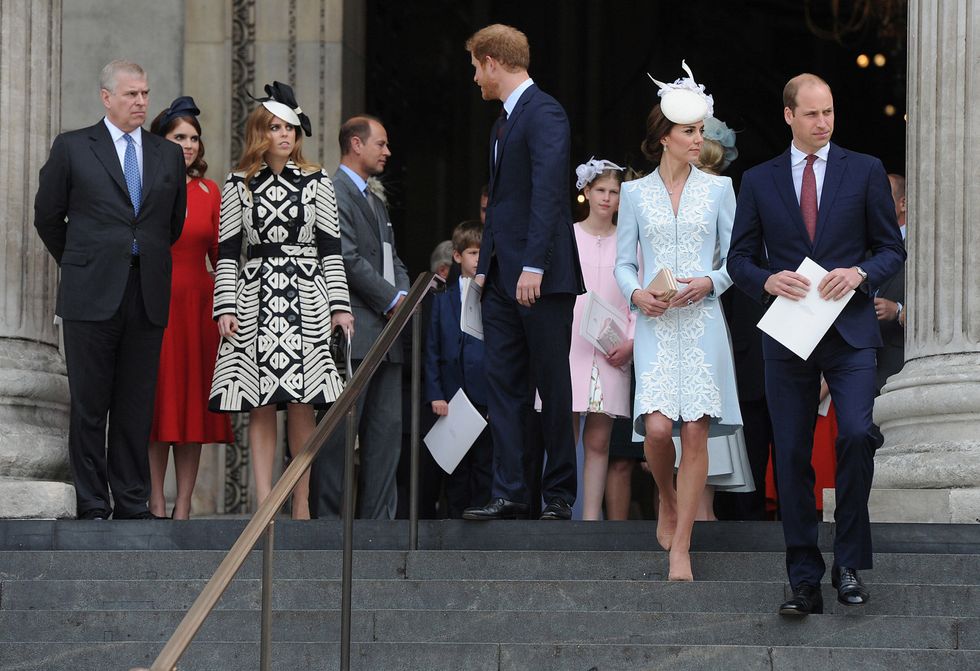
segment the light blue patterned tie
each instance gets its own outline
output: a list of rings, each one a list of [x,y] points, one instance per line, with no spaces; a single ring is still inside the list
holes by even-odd
[[[124,159],[124,175],[134,210],[134,214],[138,216],[141,202],[141,180],[134,142],[134,140],[130,134],[124,134],[127,144]],[[139,246],[134,236],[132,244],[132,253],[134,256],[139,254]]]

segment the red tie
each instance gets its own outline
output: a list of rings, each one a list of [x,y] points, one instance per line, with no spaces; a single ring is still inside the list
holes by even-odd
[[[502,140],[506,129],[506,124],[508,116],[505,108],[502,108],[500,114],[498,118],[498,122],[496,134],[497,140]]]
[[[813,164],[818,156],[810,154],[806,158],[806,164],[803,174],[800,197],[800,205],[802,217],[810,239],[812,243],[815,238],[816,226],[818,213],[816,181],[813,168]]]

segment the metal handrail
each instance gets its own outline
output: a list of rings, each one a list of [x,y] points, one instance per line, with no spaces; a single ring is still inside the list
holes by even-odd
[[[268,664],[270,643],[272,536],[272,521],[331,434],[337,429],[344,418],[354,407],[357,399],[410,319],[415,316],[413,364],[418,362],[420,323],[415,311],[431,288],[441,288],[441,278],[428,271],[419,275],[409,292],[363,360],[355,374],[308,439],[302,451],[291,462],[230,549],[153,663],[149,671],[176,671],[176,665],[258,541],[265,535],[263,578],[263,635],[261,656],[264,664]],[[345,543],[345,564],[349,563],[354,506],[346,504],[354,499],[348,482],[344,511]],[[410,523],[410,548],[417,542],[417,504],[413,502]],[[417,483],[412,481],[412,499],[417,498]],[[346,648],[349,662],[349,640],[341,642],[342,651]],[[349,448],[345,458],[350,459],[352,473],[353,454]],[[413,397],[413,411],[417,416],[418,399]],[[349,565],[344,576],[345,583],[350,582]],[[417,438],[414,445],[413,460],[417,460]],[[417,462],[411,471],[417,480]],[[348,597],[342,607],[350,610]],[[348,445],[352,446],[352,437],[348,435]],[[417,427],[417,419],[413,418],[413,428]],[[343,615],[349,622],[349,612]],[[413,383],[417,372],[413,370]],[[147,671],[135,668],[130,671]],[[344,588],[349,593],[349,583]]]

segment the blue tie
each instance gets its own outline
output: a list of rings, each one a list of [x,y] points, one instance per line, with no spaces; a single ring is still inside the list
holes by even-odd
[[[141,181],[136,153],[134,143],[132,136],[128,134],[124,134],[127,144],[124,159],[124,175],[134,210],[135,215],[139,214],[141,199]],[[132,244],[132,253],[134,256],[139,254],[139,245],[134,237]]]

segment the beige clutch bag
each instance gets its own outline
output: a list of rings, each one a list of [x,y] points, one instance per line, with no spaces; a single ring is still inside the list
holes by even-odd
[[[647,291],[651,292],[659,300],[668,302],[678,293],[678,286],[674,277],[669,268],[663,267],[655,276],[647,287]]]

